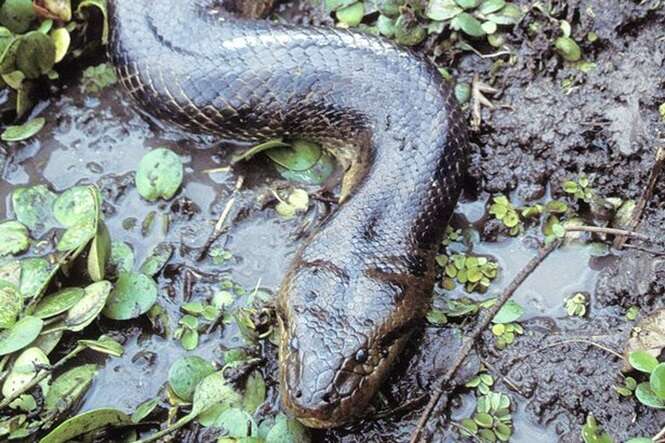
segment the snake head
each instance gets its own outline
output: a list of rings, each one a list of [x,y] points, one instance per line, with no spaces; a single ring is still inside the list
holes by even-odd
[[[328,262],[320,262],[312,264],[298,264],[287,276],[278,297],[278,316],[282,329],[280,344],[280,372],[282,401],[286,410],[307,426],[318,428],[336,427],[354,421],[367,414],[367,407],[408,338],[414,321],[422,316],[427,298],[402,285],[392,282],[384,275],[366,270],[352,275]]]

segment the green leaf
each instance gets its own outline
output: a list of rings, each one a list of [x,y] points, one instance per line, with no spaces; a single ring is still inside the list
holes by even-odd
[[[21,125],[13,126],[7,126],[0,137],[3,141],[10,142],[23,141],[37,134],[42,129],[45,124],[45,119],[41,117],[38,117],[27,122]]]
[[[45,297],[36,305],[33,315],[36,317],[44,319],[58,315],[68,310],[82,299],[86,292],[81,288],[65,288],[55,293]]]
[[[96,233],[96,227],[94,221],[90,220],[71,227],[66,230],[60,239],[57,245],[57,250],[63,252],[74,251],[84,246],[93,239]]]
[[[364,15],[364,3],[361,1],[356,1],[356,2],[346,7],[336,10],[336,16],[339,21],[350,27],[358,26],[361,22]]]
[[[265,403],[266,397],[266,385],[261,373],[257,371],[253,371],[249,376],[246,381],[242,404],[243,409],[250,414],[254,414],[261,404]]]
[[[39,295],[51,278],[51,266],[47,260],[43,258],[29,258],[21,260],[21,277],[20,281],[19,292],[24,300],[30,299]]]
[[[646,382],[638,384],[635,390],[635,395],[638,400],[643,404],[650,407],[657,409],[665,409],[665,402],[654,393],[651,388],[650,383]]]
[[[0,356],[9,354],[19,350],[27,346],[35,340],[41,331],[43,326],[43,321],[38,318],[30,316],[25,316],[8,329],[0,331]]]
[[[39,443],[61,443],[76,439],[76,437],[110,426],[120,426],[132,424],[131,418],[123,412],[116,409],[105,408],[88,411],[67,420],[62,423],[41,440]]]
[[[155,201],[160,198],[167,200],[171,199],[181,186],[183,179],[183,165],[179,156],[169,149],[163,148],[158,148],[145,155],[141,161],[136,176],[136,184],[139,194],[145,199],[149,201]]]
[[[97,217],[97,213],[99,209],[98,201],[100,200],[96,187],[90,186],[77,186],[68,189],[56,198],[53,207],[53,213],[57,221],[66,228],[72,227],[86,223],[92,223]]]
[[[295,140],[291,145],[275,147],[266,151],[266,155],[274,162],[287,169],[293,171],[305,171],[311,168],[318,162],[322,155],[321,147],[318,144],[304,140]]]
[[[82,330],[95,320],[102,310],[112,289],[111,283],[107,281],[100,281],[92,284],[85,288],[85,294],[73,307],[68,310],[64,323],[66,328],[71,331],[77,332]]]
[[[220,427],[226,429],[226,435],[230,437],[239,438],[248,437],[254,433],[254,431],[257,427],[251,415],[239,408],[229,408],[220,414],[220,415],[215,422],[215,427]]]
[[[477,7],[480,3],[480,0],[455,0],[456,3],[461,7],[465,9],[473,9]]]
[[[21,36],[16,51],[16,67],[29,79],[36,79],[43,75],[47,74],[53,67],[55,63],[55,44],[49,36],[37,31],[33,31]],[[41,123],[32,123],[34,127],[29,135],[23,135],[22,139],[32,136],[42,128],[45,120],[41,117]],[[4,140],[7,141],[17,141],[15,140]]]
[[[504,6],[504,8],[496,13],[490,14],[486,17],[490,20],[494,22],[499,25],[515,25],[521,20],[522,16],[522,12],[519,6],[509,3]]]
[[[522,306],[515,302],[510,299],[499,311],[491,322],[498,324],[512,323],[516,321],[524,314],[524,310]]]
[[[311,440],[307,429],[295,419],[291,419],[282,413],[279,413],[276,418],[274,424],[266,436],[265,443],[309,443]]]
[[[167,243],[161,243],[152,250],[151,254],[140,267],[140,272],[149,276],[154,276],[160,272],[172,256],[174,250],[173,246]]]
[[[468,35],[474,37],[481,37],[487,34],[482,27],[481,22],[469,13],[463,12],[452,19],[451,26],[457,30],[461,30]]]
[[[212,407],[220,403],[229,407],[233,404],[238,404],[241,400],[240,395],[230,386],[226,382],[221,371],[206,376],[196,387],[193,397],[192,413],[196,415],[203,413]]]
[[[0,329],[8,328],[15,324],[18,315],[21,311],[23,307],[23,300],[20,294],[14,285],[1,280],[0,281]]]
[[[7,376],[2,387],[2,396],[7,397],[23,390],[36,376],[42,367],[48,367],[50,363],[48,358],[41,349],[35,347],[31,347],[22,352],[16,359],[11,370]]]
[[[97,365],[93,364],[86,364],[66,371],[55,379],[51,385],[45,400],[45,408],[48,410],[56,410],[60,412],[64,411],[74,406],[78,400],[85,394],[97,372]]]
[[[411,21],[403,14],[398,17],[395,23],[395,41],[401,45],[410,46],[414,46],[422,42],[427,37],[427,30],[418,24]]]
[[[8,28],[15,33],[23,33],[29,30],[30,26],[37,18],[32,5],[32,0],[5,0],[0,9],[0,23]]]
[[[51,208],[57,196],[44,185],[38,185],[29,188],[22,187],[15,189],[12,193],[12,206],[17,220],[25,225],[31,230],[42,229],[51,218]]]
[[[126,242],[112,242],[111,247],[111,256],[109,260],[110,266],[115,269],[117,273],[124,272],[131,272],[134,266],[134,253],[131,247]]]
[[[107,336],[103,335],[97,340],[79,340],[78,343],[79,345],[84,346],[94,351],[105,354],[110,355],[114,357],[121,357],[124,353],[124,349],[122,345],[118,342]]]
[[[133,423],[140,423],[143,419],[147,417],[152,413],[159,403],[159,398],[155,398],[146,401],[142,403],[136,408],[135,412],[131,415],[131,419]]]
[[[443,21],[451,19],[461,13],[463,9],[457,5],[456,5],[454,1],[444,0],[430,0],[425,13],[426,17],[432,20]]]
[[[661,400],[665,400],[665,363],[660,363],[655,367],[651,373],[650,378],[650,385],[651,389]]]
[[[175,394],[182,399],[186,401],[191,401],[194,395],[195,389],[200,382],[209,375],[215,372],[214,366],[206,360],[197,356],[188,356],[180,358],[174,362],[169,370],[168,379],[169,385]]]
[[[0,224],[0,256],[3,256],[11,254],[17,254],[26,250],[30,246],[28,229],[22,224],[16,221],[7,221]]]
[[[105,224],[101,220],[98,224],[97,233],[91,244],[87,259],[87,267],[88,273],[92,281],[100,281],[104,279],[106,265],[110,257],[111,251],[111,240],[109,231]]]
[[[156,301],[158,292],[157,286],[150,276],[140,273],[121,273],[118,278],[116,284],[107,301],[102,314],[109,318],[116,320],[127,320],[135,318],[147,312]]]
[[[493,417],[486,413],[476,413],[473,418],[476,423],[481,427],[487,428],[491,428],[493,424]]]
[[[574,62],[580,60],[581,56],[581,49],[573,39],[569,37],[563,37],[563,36],[556,39],[555,43],[555,47],[562,56],[566,61]]]
[[[502,9],[506,4],[505,0],[484,0],[480,5],[478,9],[478,13],[485,15],[493,13],[498,11]]]
[[[628,357],[630,365],[635,369],[639,371],[647,373],[651,373],[655,369],[658,364],[658,360],[652,355],[645,351],[635,351],[630,353]]]

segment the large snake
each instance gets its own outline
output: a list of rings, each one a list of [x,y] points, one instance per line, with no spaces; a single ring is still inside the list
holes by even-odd
[[[361,418],[415,325],[427,311],[435,279],[435,254],[460,192],[460,182],[466,168],[467,142],[464,122],[448,83],[428,60],[387,40],[367,34],[341,29],[289,25],[212,13],[213,0],[110,0],[112,37],[109,51],[124,86],[139,105],[154,116],[190,130],[243,141],[259,141],[279,137],[309,138],[332,145],[352,147],[357,156],[350,173],[354,186],[343,203],[303,244],[286,274],[278,294],[278,318],[282,328],[279,350],[281,398],[286,410],[310,427],[333,427]],[[227,0],[248,9],[260,9],[274,0]]]

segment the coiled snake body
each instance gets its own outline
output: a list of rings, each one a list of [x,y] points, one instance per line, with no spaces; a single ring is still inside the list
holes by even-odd
[[[223,138],[256,141],[277,137],[299,137],[353,146],[358,156],[353,189],[346,200],[305,243],[295,257],[278,293],[278,316],[283,329],[279,348],[281,395],[284,407],[306,425],[320,428],[340,425],[361,417],[415,325],[426,313],[435,277],[435,253],[459,194],[461,178],[466,168],[466,137],[463,121],[450,88],[429,62],[385,39],[346,30],[276,24],[269,21],[221,18],[207,10],[212,0],[110,0],[112,35],[109,51],[123,83],[138,104],[157,117],[193,131],[215,134]]]

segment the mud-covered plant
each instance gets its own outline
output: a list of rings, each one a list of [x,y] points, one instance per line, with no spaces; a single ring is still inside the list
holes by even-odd
[[[461,435],[465,437],[474,437],[484,442],[508,441],[512,435],[513,431],[512,422],[512,416],[510,410],[511,402],[509,397],[505,394],[493,392],[489,393],[478,398],[476,407],[476,411],[472,417],[462,420],[458,425]]]
[[[455,288],[455,282],[462,284],[467,292],[485,292],[497,275],[498,271],[498,264],[485,257],[477,256],[469,256],[465,254],[454,254],[450,257],[443,255],[437,256],[436,261],[444,270],[442,286],[449,290]]]
[[[459,242],[463,240],[462,229],[455,229],[451,226],[447,226],[445,235],[441,245],[447,246],[455,242]]]
[[[614,443],[614,441],[600,426],[597,422],[593,415],[588,415],[586,422],[583,428],[581,434],[582,438],[585,443]]]
[[[585,175],[581,175],[577,180],[571,180],[573,179],[565,180],[562,185],[564,192],[570,195],[576,199],[583,201],[588,204],[592,202],[595,196],[595,192],[591,187],[589,178]]]
[[[647,375],[649,381],[644,381],[637,384],[635,388],[635,395],[638,400],[646,406],[657,409],[665,409],[665,362],[659,362],[656,357],[645,351],[634,351],[629,354],[628,359],[630,366],[637,371]]]
[[[518,235],[523,229],[518,212],[508,198],[502,195],[494,196],[489,211],[489,213],[495,216],[495,218],[503,223],[509,230],[509,234],[512,236]]]
[[[465,384],[466,387],[475,388],[482,395],[486,395],[491,392],[491,388],[494,384],[494,378],[490,374],[483,372],[475,376]]]
[[[569,316],[573,316],[582,317],[586,315],[587,309],[588,299],[584,293],[578,292],[571,297],[566,299],[565,303],[565,307],[567,312]]]
[[[634,395],[634,392],[637,386],[637,381],[632,377],[629,376],[624,378],[624,384],[619,386],[616,385],[612,387],[620,396],[625,397],[630,397]]]

